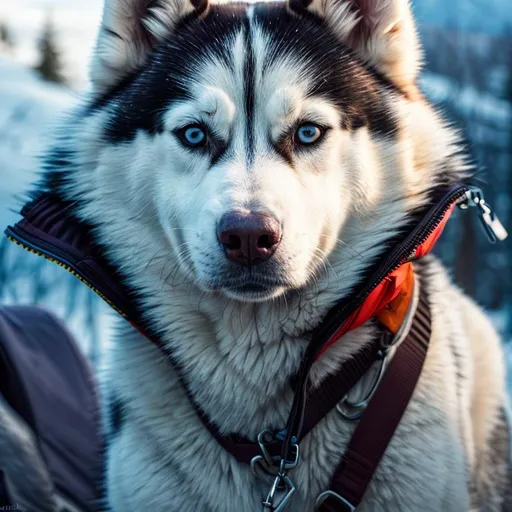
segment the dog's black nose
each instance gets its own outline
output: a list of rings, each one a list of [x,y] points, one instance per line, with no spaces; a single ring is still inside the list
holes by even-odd
[[[226,214],[221,218],[218,227],[218,238],[225,250],[226,256],[231,261],[249,267],[259,264],[267,260],[272,256],[281,240],[282,233],[280,223],[272,216],[260,213],[246,213],[234,211]]]

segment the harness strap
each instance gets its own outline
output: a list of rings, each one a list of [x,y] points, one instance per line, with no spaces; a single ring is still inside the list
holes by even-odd
[[[298,441],[302,439],[338,404],[357,383],[379,357],[379,351],[386,345],[387,339],[391,334],[387,331],[371,343],[364,346],[341,366],[339,370],[325,379],[319,386],[307,392],[306,405],[307,411]],[[202,410],[195,403],[190,393],[189,398],[203,423],[220,445],[240,462],[249,464],[253,458],[260,454],[259,444],[242,437],[221,435],[216,427]],[[277,441],[274,445],[270,443],[266,446],[271,456],[280,455],[281,443]]]
[[[317,502],[317,512],[339,512],[354,511],[359,505],[385,451],[408,405],[421,373],[427,352],[431,334],[431,316],[427,293],[422,286],[416,312],[409,333],[397,350],[377,389],[354,432],[342,460],[332,478],[329,491],[321,494]]]

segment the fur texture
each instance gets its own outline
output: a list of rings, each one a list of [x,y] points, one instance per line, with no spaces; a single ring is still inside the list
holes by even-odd
[[[42,512],[55,512],[59,510],[53,484],[45,463],[41,455],[34,435],[30,428],[0,395],[0,466],[4,473],[5,482],[9,495],[13,502],[12,509],[29,510],[36,510]]]
[[[147,1],[107,0],[92,75],[95,94],[72,118],[46,160],[44,187],[68,201],[72,212],[92,227],[98,242],[136,296],[139,306],[181,365],[190,394],[221,431],[255,438],[263,428],[282,429],[292,400],[289,378],[296,372],[311,331],[335,302],[348,295],[392,242],[434,199],[437,189],[463,180],[469,174],[457,135],[418,94],[413,94],[419,62],[418,42],[406,0],[325,0],[299,4],[213,5],[197,12],[183,0],[157,2],[158,17],[146,22]],[[470,482],[494,496],[489,510],[499,510],[503,495],[492,486],[489,450],[505,399],[503,365],[497,334],[481,311],[451,284],[440,264],[428,258],[419,286],[428,286],[432,294],[433,334],[426,364],[414,396],[359,510],[433,510],[468,511],[471,506]],[[217,444],[200,422],[171,365],[157,349],[123,323],[108,364],[109,383],[116,395],[117,429],[109,450],[107,477],[109,503],[115,512],[140,510],[225,512],[260,511],[268,488]],[[301,444],[302,461],[291,474],[299,489],[290,511],[312,511],[317,495],[325,490],[353,429],[334,409]],[[271,260],[249,269],[227,260],[216,229],[223,214],[262,212],[278,220],[284,233]],[[316,364],[311,375],[315,384],[338,367],[341,361],[376,334],[371,322],[341,338]],[[322,134],[316,144],[301,144],[299,128],[312,125]],[[206,142],[194,148],[184,139],[188,126],[202,129]]]

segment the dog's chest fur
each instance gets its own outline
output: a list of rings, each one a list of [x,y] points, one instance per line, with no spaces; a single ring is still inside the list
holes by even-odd
[[[157,511],[261,511],[263,498],[269,486],[253,477],[248,466],[238,462],[223,450],[202,424],[170,364],[157,349],[135,332],[126,331],[112,352],[110,379],[125,409],[122,428],[113,439],[109,453],[108,479],[109,499],[113,510],[130,512],[144,508]],[[456,374],[468,372],[463,361],[455,365],[449,340],[461,339],[460,325],[447,316],[450,293],[443,292],[444,279],[439,276],[440,283],[428,283],[436,289],[432,310],[434,323],[431,345],[423,373],[413,399],[366,495],[367,507],[360,506],[364,510],[468,510],[466,455],[461,436],[461,403],[468,391],[460,391]],[[293,393],[286,383],[298,366],[306,340],[287,335],[279,318],[255,316],[252,323],[239,310],[235,316],[224,310],[222,319],[231,317],[231,325],[198,315],[193,326],[190,317],[185,320],[176,319],[172,346],[184,366],[188,386],[196,401],[224,433],[237,433],[254,438],[264,428],[282,429],[286,421]],[[340,459],[354,427],[333,410],[301,443],[301,463],[290,475],[299,488],[290,511],[313,511],[316,496],[328,488],[329,480]],[[315,368],[316,381],[329,372],[358,344],[363,343],[372,336],[372,326],[364,326],[340,340],[331,351],[330,364]],[[301,315],[297,309],[296,324]]]

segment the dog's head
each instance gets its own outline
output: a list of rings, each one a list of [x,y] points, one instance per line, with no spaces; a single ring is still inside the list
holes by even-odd
[[[416,150],[428,140],[428,149],[437,142],[430,114],[416,114],[415,81],[419,65],[419,51],[415,30],[407,0],[291,0],[287,3],[209,5],[206,0],[107,0],[91,70],[93,101],[81,114],[75,138],[80,140],[79,170],[66,180],[67,194],[85,204],[81,212],[96,225],[104,245],[124,246],[121,264],[133,274],[162,260],[177,261],[181,275],[204,291],[218,292],[237,300],[264,301],[305,286],[330,266],[347,267],[363,252],[371,257],[398,228],[397,224],[424,189],[418,184],[432,180],[430,149]],[[169,276],[162,266],[161,280]],[[356,246],[363,236],[367,245]]]

